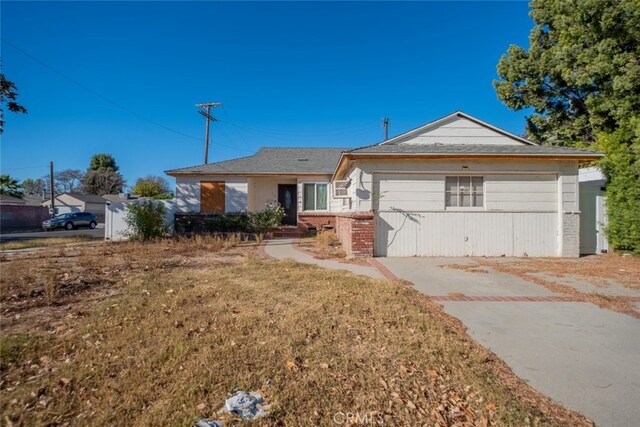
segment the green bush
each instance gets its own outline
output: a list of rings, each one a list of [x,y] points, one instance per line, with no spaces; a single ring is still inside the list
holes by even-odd
[[[631,121],[631,126],[625,126],[612,133],[598,135],[599,148],[606,153],[606,157],[598,164],[607,178],[606,197],[608,224],[606,231],[609,242],[615,249],[634,252],[640,255],[640,119]]]
[[[269,231],[280,224],[285,215],[284,210],[279,204],[274,206],[268,206],[264,209],[256,212],[252,212],[248,214],[248,224],[251,231],[257,234],[262,234]]]
[[[134,239],[145,240],[165,236],[168,232],[168,227],[165,219],[166,213],[166,208],[161,202],[157,202],[153,200],[141,200],[130,203],[127,207],[127,212],[125,217],[125,221],[129,229],[127,236]]]

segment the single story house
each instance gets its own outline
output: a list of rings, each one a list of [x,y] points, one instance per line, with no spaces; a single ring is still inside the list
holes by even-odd
[[[286,211],[285,223],[297,226],[302,232],[310,226],[333,225],[349,256],[535,256],[578,257],[579,251],[580,213],[579,209],[578,164],[599,159],[602,153],[552,146],[541,146],[461,112],[456,112],[382,142],[359,148],[261,148],[255,155],[220,162],[166,171],[176,179],[176,208],[178,212],[231,212],[260,210],[269,202],[278,201]]]
[[[74,212],[89,212],[95,214],[98,220],[98,222],[103,223],[105,218],[105,211],[106,201],[102,196],[77,193],[63,193],[55,197],[55,207],[57,210],[57,214],[60,214]],[[49,208],[51,207],[51,199],[42,202],[42,206]]]

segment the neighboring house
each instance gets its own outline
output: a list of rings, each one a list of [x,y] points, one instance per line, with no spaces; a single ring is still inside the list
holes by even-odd
[[[603,253],[608,252],[609,247],[605,232],[608,221],[606,211],[606,195],[605,191],[606,179],[600,170],[596,167],[588,167],[579,170],[579,203],[581,215],[580,228],[580,254],[586,254]]]
[[[601,154],[584,150],[538,145],[461,112],[457,112],[380,143],[355,149],[323,148],[262,148],[255,155],[211,164],[167,171],[168,175],[176,177],[176,199],[178,212],[228,212],[261,210],[267,202],[278,201],[288,213],[284,221],[303,230],[328,224],[334,227],[348,254],[354,256],[552,256],[575,257],[579,255],[578,164],[599,159]]]
[[[42,202],[46,200],[43,196],[39,195],[29,194],[30,195],[25,195],[23,199],[24,200],[26,205],[31,206],[37,206],[41,207],[42,206]]]
[[[4,194],[0,194],[0,205],[3,206],[7,205],[8,206],[22,206],[26,205],[26,201],[20,198],[19,198]]]
[[[108,194],[101,196],[108,202],[120,202],[133,200],[137,200],[140,196],[129,194],[131,193],[120,193],[116,194]]]
[[[99,222],[104,222],[105,214],[105,207],[106,201],[103,197],[96,195],[92,195],[77,193],[64,193],[55,197],[55,206],[58,214],[73,212],[89,212],[95,214]],[[51,200],[47,200],[42,203],[42,206],[49,208],[51,207]]]

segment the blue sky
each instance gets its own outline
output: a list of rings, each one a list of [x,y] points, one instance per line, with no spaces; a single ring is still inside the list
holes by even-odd
[[[509,111],[497,98],[492,85],[499,57],[511,43],[528,46],[527,38],[532,24],[526,2],[393,2],[355,3],[267,2],[252,3],[182,2],[1,2],[2,65],[4,74],[18,85],[20,102],[29,109],[28,115],[5,114],[6,124],[0,147],[2,173],[8,173],[20,179],[45,176],[50,159],[58,169],[86,169],[92,154],[104,152],[114,155],[129,185],[146,174],[163,175],[164,170],[203,163],[204,119],[196,113],[195,103],[211,101],[223,102],[225,107],[215,110],[210,162],[251,154],[260,146],[355,146],[375,143],[383,138],[382,117],[390,117],[390,135],[394,135],[459,109],[514,133],[524,133],[524,113]]]

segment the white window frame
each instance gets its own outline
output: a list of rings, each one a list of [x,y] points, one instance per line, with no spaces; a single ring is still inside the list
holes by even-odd
[[[458,175],[445,175],[444,200],[445,210],[484,210],[486,205],[485,178],[483,175],[467,175],[462,174]],[[457,204],[456,206],[447,206],[447,198],[446,179],[448,178],[457,178],[457,186],[456,190]],[[469,194],[470,200],[470,206],[461,206],[460,178],[470,178],[470,190]],[[482,178],[482,205],[474,206],[474,196],[475,194],[473,188],[473,178]]]
[[[329,211],[330,193],[329,193],[331,186],[329,182],[302,182],[302,212],[325,212]],[[327,209],[317,209],[317,185],[327,185],[327,192],[326,190],[327,198],[326,203]],[[311,185],[312,183],[314,186],[314,209],[305,209],[305,196],[306,198],[305,189],[305,185]]]
[[[340,199],[347,199],[351,197],[348,194],[348,189],[351,183],[351,182],[350,178],[349,180],[337,180],[333,182],[333,198]],[[340,190],[344,191],[344,193],[339,195],[338,191]]]

